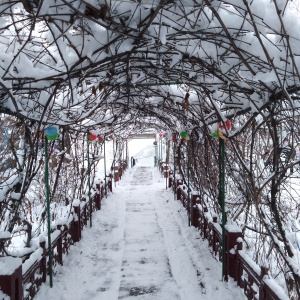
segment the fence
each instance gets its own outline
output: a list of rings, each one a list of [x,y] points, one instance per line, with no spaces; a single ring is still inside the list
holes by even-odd
[[[270,276],[267,269],[263,267],[259,267],[243,250],[243,237],[241,229],[237,226],[233,225],[225,225],[225,259],[224,261],[226,278],[231,277],[236,281],[238,286],[244,289],[244,293],[249,300],[288,300],[289,298],[278,284]],[[159,166],[161,173],[169,172],[168,186],[173,189],[177,199],[181,202],[184,208],[190,213],[191,225],[197,228],[202,238],[206,239],[214,257],[222,262],[222,227],[217,221],[217,216],[212,216],[208,211],[207,205],[196,192],[190,192],[190,199],[188,199],[187,187],[183,184],[182,180],[175,179],[171,170],[166,171],[162,162]]]
[[[0,259],[0,263],[2,271],[0,271],[0,290],[7,295],[13,300],[27,300],[32,299],[37,292],[42,283],[46,281],[47,274],[49,273],[48,254],[48,249],[46,245],[46,239],[42,239],[36,251],[32,253],[28,259],[23,264],[20,258],[6,257]],[[69,222],[66,224],[61,224],[57,225],[57,229],[51,233],[52,257],[53,274],[55,275],[55,267],[58,265],[63,265],[63,255],[68,254],[71,245],[76,242],[80,241],[83,228],[87,223],[90,218],[89,201],[84,198],[80,201],[73,201],[74,212],[70,214]],[[92,195],[92,211],[101,210],[101,201],[104,197],[105,191],[105,185],[101,184],[96,184],[96,189]],[[107,188],[112,193],[112,175],[108,175]],[[124,172],[127,166],[123,164],[122,168]],[[2,299],[0,292],[0,300]]]

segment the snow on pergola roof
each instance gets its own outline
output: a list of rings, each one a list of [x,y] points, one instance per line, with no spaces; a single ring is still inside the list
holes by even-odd
[[[289,8],[289,0],[230,0],[226,1],[208,0],[189,1],[149,0],[134,1],[92,0],[33,0],[11,1],[1,0],[0,5],[0,48],[0,95],[2,112],[43,122],[78,127],[90,126],[94,127],[118,125],[120,129],[137,122],[162,123],[168,130],[191,124],[197,126],[200,120],[209,124],[223,118],[247,114],[248,119],[261,111],[269,102],[283,98],[293,101],[290,96],[297,93],[299,84],[300,37],[300,20]],[[181,103],[186,98],[189,102],[188,109],[183,109]],[[93,121],[84,122],[85,118]]]

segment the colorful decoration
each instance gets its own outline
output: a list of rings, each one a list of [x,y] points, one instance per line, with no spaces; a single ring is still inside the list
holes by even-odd
[[[51,126],[47,128],[46,127],[45,132],[44,130],[47,140],[53,141],[53,140],[57,139],[58,135],[58,132],[57,127],[53,126]]]
[[[104,142],[104,138],[102,136],[98,136],[97,138],[99,143],[103,143]]]
[[[213,131],[212,136],[215,138],[220,138],[219,134],[219,130],[218,130],[214,132]]]
[[[231,120],[229,120],[227,119],[224,123],[220,122],[218,122],[218,127],[221,128],[226,128],[227,130],[231,130],[232,128],[232,124]]]
[[[220,138],[224,140],[228,139],[227,138],[223,133],[222,129],[231,130],[232,128],[232,122],[230,120],[226,120],[223,124],[223,122],[218,122],[217,127],[217,128],[212,134],[213,137],[216,138]]]
[[[93,141],[96,140],[97,137],[98,136],[92,133],[89,133],[88,136],[87,135],[89,141]]]
[[[184,140],[189,140],[189,135],[186,131],[182,131],[181,133],[180,131],[180,137]]]

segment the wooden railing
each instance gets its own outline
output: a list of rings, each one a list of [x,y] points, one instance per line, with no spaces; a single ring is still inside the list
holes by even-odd
[[[242,250],[243,246],[243,237],[241,229],[235,225],[225,225],[225,268],[226,278],[231,277],[236,281],[238,286],[244,289],[244,293],[249,300],[288,300],[289,298],[285,293],[281,286],[274,281],[270,276],[267,269],[259,266]],[[191,225],[197,228],[201,237],[207,240],[213,256],[222,262],[222,226],[218,223],[217,216],[210,215],[207,205],[196,192],[190,192],[190,199],[188,199],[187,187],[183,184],[182,180],[175,179],[172,173],[172,170],[168,170],[169,178],[169,186],[176,194],[177,200],[179,200],[190,215]],[[166,172],[161,166],[160,168],[161,173]],[[190,202],[190,208],[188,204]]]
[[[46,245],[46,237],[40,239],[39,246],[29,257],[26,261],[22,263],[21,259],[12,257],[0,258],[1,267],[7,268],[7,272],[0,272],[0,290],[7,295],[13,300],[27,300],[32,299],[37,292],[42,283],[45,282],[49,273],[48,252],[48,248]],[[72,202],[73,210],[69,216],[68,221],[63,224],[58,224],[56,229],[51,233],[52,259],[53,275],[56,275],[56,265],[63,265],[63,257],[68,254],[71,245],[81,240],[81,232],[90,219],[89,201],[83,197],[83,199]],[[100,183],[96,185],[91,199],[92,203],[92,212],[101,209],[101,201],[104,197],[105,191],[104,183]],[[112,192],[112,175],[108,175],[106,180],[107,184],[107,190]],[[123,173],[127,165],[123,164],[122,167]],[[11,265],[16,266],[12,269]]]

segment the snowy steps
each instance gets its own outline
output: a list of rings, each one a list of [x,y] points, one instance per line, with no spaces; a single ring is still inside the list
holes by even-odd
[[[150,299],[159,299],[171,293],[174,300],[180,299],[179,295],[176,291],[177,287],[172,275],[170,266],[164,242],[162,231],[158,223],[158,217],[150,195],[146,186],[150,184],[152,179],[152,173],[150,168],[143,168],[139,167],[135,172],[130,185],[139,185],[140,195],[139,199],[128,199],[126,202],[126,220],[124,232],[124,248],[121,271],[121,279],[119,291],[119,299],[125,300],[128,299]]]
[[[187,226],[188,222],[186,213],[179,201],[175,201],[169,190],[165,190],[165,180],[157,170],[150,167],[135,166],[127,171],[111,194],[102,201],[102,209],[94,214],[93,221],[93,227],[84,227],[82,240],[71,247],[70,252],[64,259],[64,266],[57,266],[57,273],[54,277],[54,287],[50,288],[47,284],[42,287],[34,299],[39,300],[49,299],[66,300],[194,300],[198,299],[209,300],[213,299],[220,300],[244,299],[242,290],[237,290],[235,282],[232,287],[220,280],[220,264],[211,255],[206,242],[202,242],[198,232],[193,228]]]

